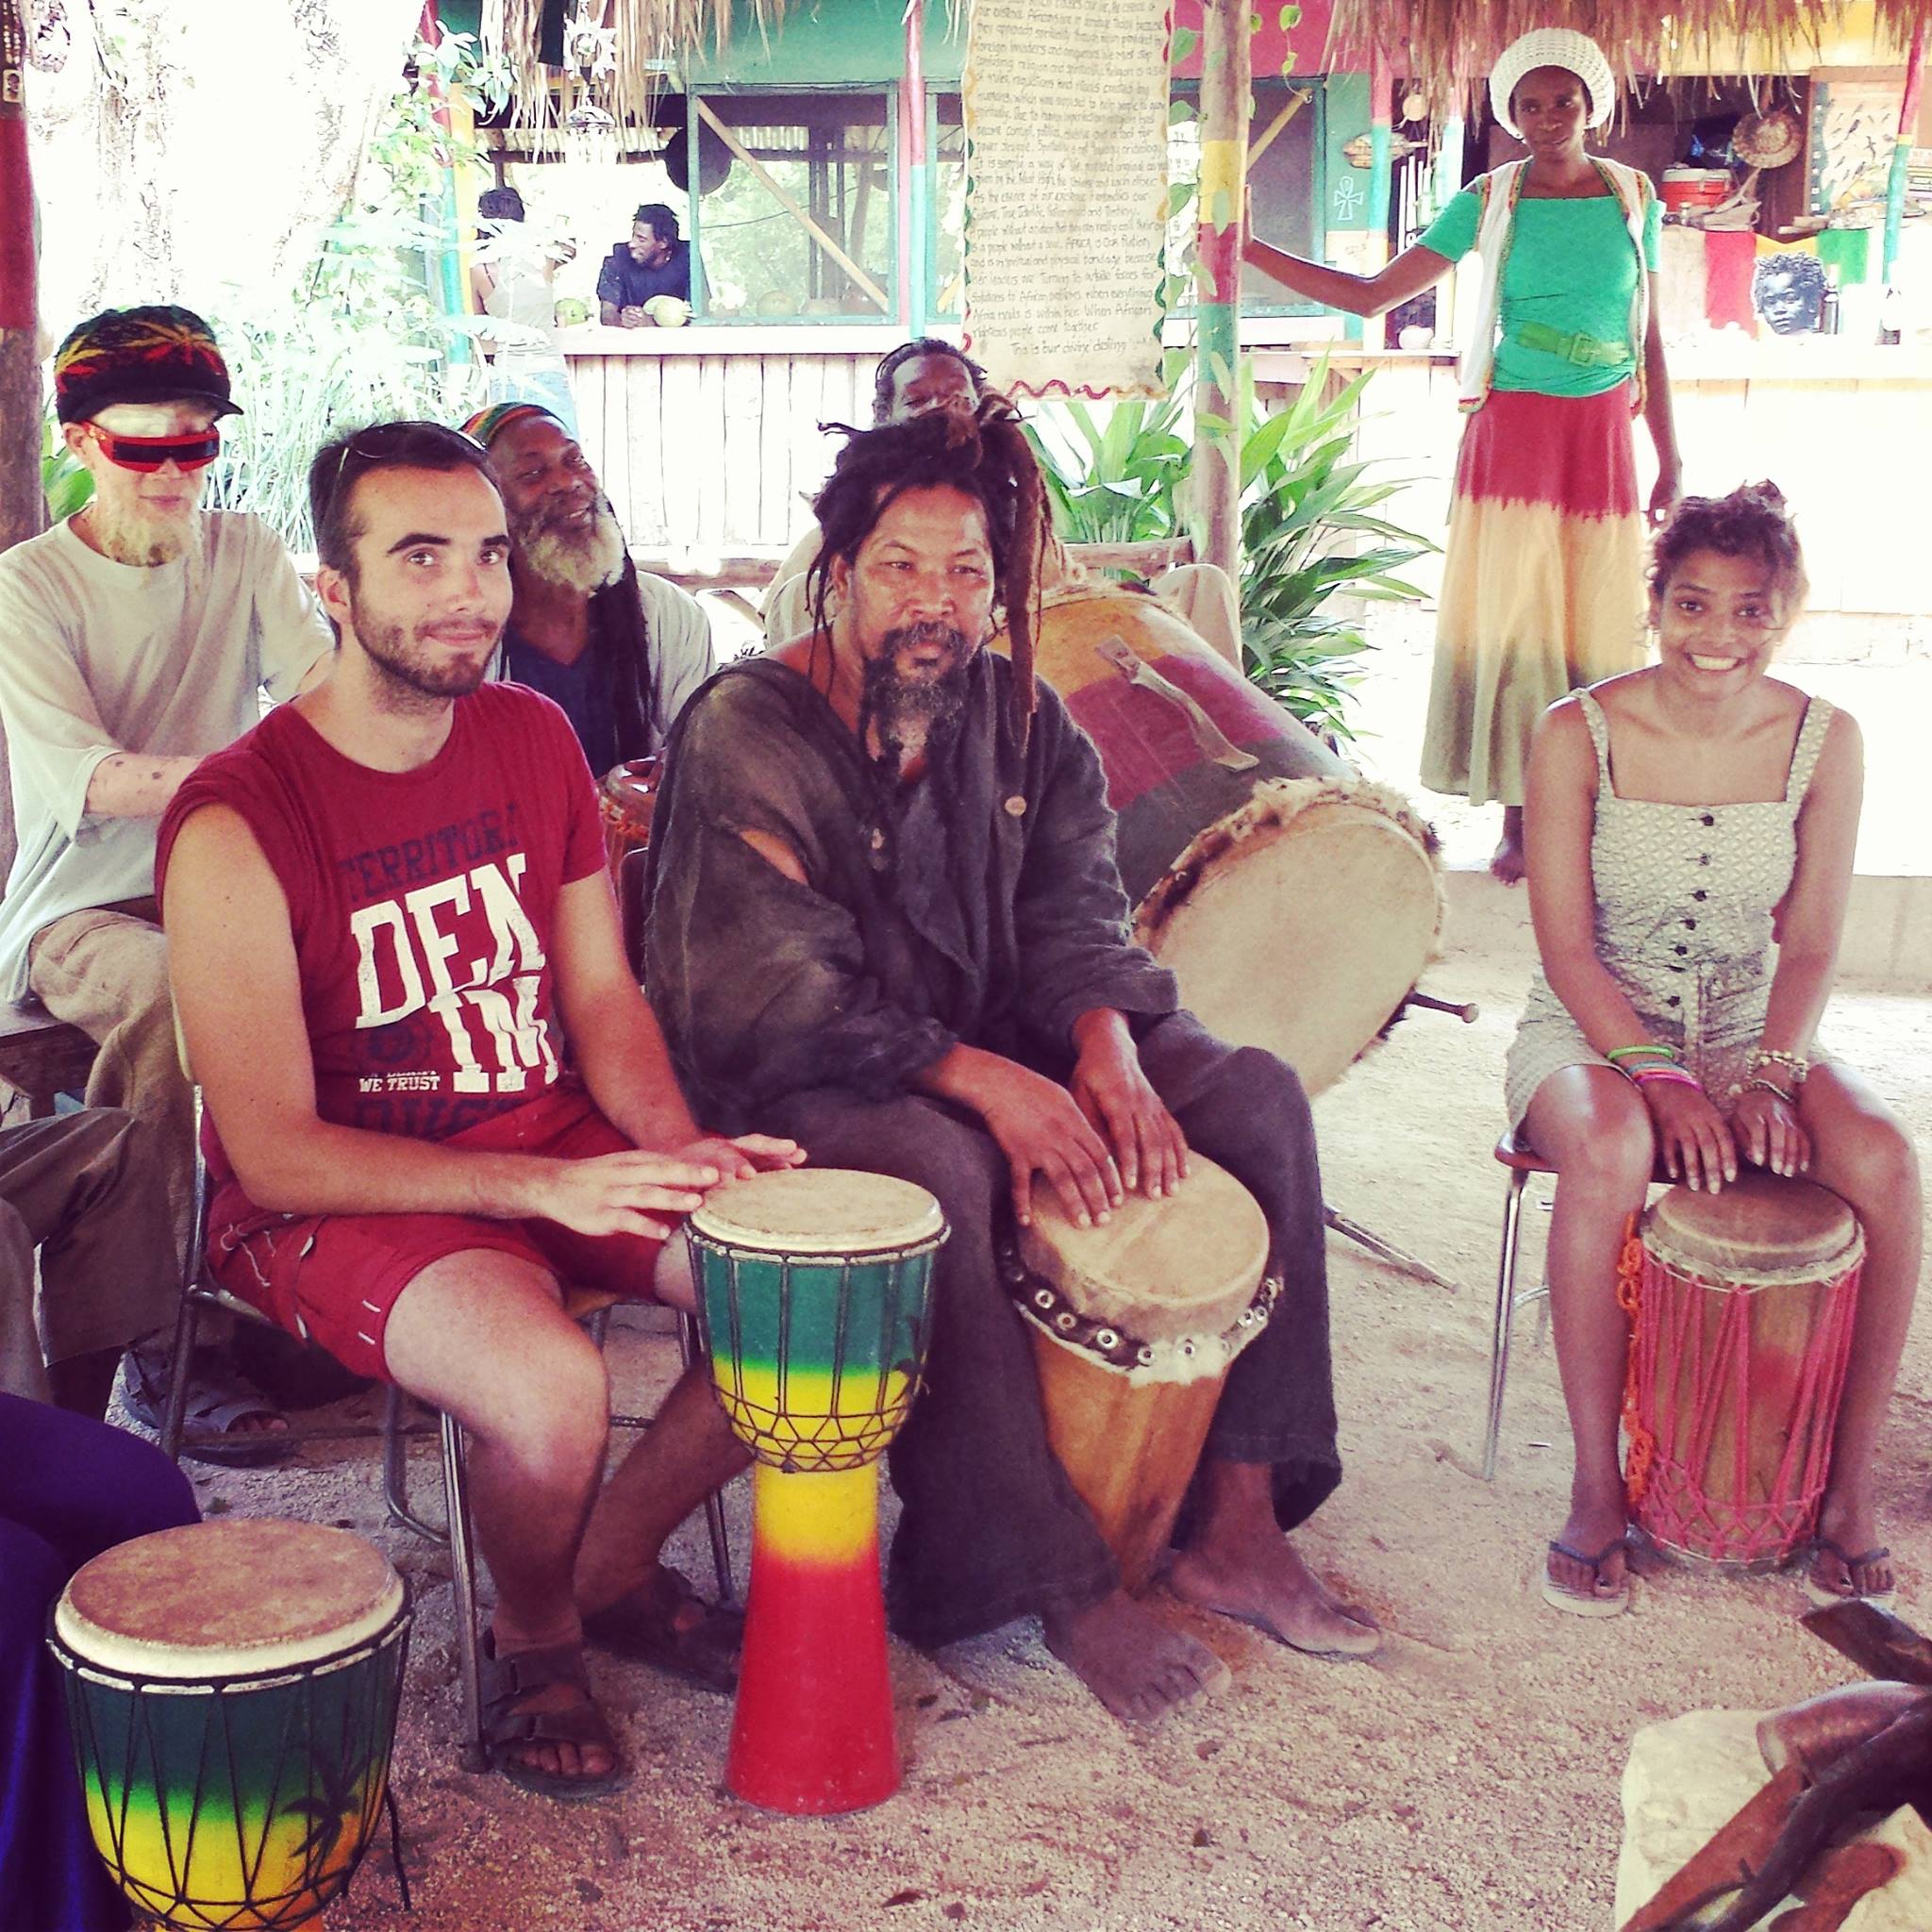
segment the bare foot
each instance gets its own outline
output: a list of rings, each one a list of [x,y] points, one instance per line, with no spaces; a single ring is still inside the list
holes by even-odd
[[[1609,1601],[1623,1592],[1627,1577],[1627,1556],[1622,1541],[1627,1529],[1627,1505],[1620,1487],[1600,1495],[1573,1490],[1573,1507],[1556,1540],[1578,1557],[1566,1556],[1552,1548],[1546,1558],[1546,1576],[1555,1589],[1580,1599]],[[1576,1557],[1595,1557],[1607,1547],[1609,1551],[1595,1570]]]
[[[1272,1533],[1241,1546],[1198,1544],[1178,1555],[1165,1576],[1170,1591],[1191,1604],[1249,1624],[1290,1647],[1321,1657],[1370,1657],[1380,1648],[1381,1631],[1367,1613],[1342,1605],[1306,1564],[1286,1538]]]
[[[1520,810],[1513,834],[1508,825],[1508,811],[1517,809],[1508,808],[1506,811],[1506,830],[1490,860],[1489,869],[1493,876],[1506,885],[1521,884],[1526,874],[1526,858],[1521,827]]]
[[[1119,1591],[1083,1611],[1043,1618],[1045,1642],[1115,1717],[1128,1723],[1152,1724],[1200,1694],[1224,1690],[1230,1677],[1226,1667],[1211,1651],[1185,1634],[1171,1629],[1123,1591]]]

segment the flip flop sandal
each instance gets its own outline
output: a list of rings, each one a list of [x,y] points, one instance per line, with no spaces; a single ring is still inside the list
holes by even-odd
[[[211,1374],[201,1358],[191,1358],[184,1415],[183,1455],[193,1460],[225,1467],[258,1468],[283,1462],[294,1455],[297,1446],[287,1431],[238,1431],[239,1424],[250,1417],[281,1417],[278,1408],[230,1364]],[[167,1406],[166,1357],[156,1358],[131,1347],[124,1356],[123,1400],[129,1414],[144,1427],[160,1432]],[[225,1440],[208,1441],[208,1431]]]
[[[729,1694],[736,1690],[744,1624],[743,1611],[731,1606],[707,1604],[681,1572],[661,1564],[649,1580],[604,1609],[581,1618],[586,1640],[612,1653],[643,1662],[717,1692]]]
[[[608,1795],[627,1786],[630,1777],[606,1719],[592,1698],[580,1643],[557,1645],[496,1656],[493,1635],[486,1635],[481,1661],[482,1741],[490,1768],[519,1787],[560,1802],[582,1802]],[[523,1754],[531,1744],[595,1746],[611,1754],[611,1770],[596,1775],[546,1771],[525,1760]],[[579,1701],[558,1709],[516,1709],[522,1700],[557,1684],[569,1684],[580,1693]]]
[[[1853,1556],[1832,1540],[1819,1535],[1812,1540],[1806,1553],[1806,1570],[1802,1582],[1805,1594],[1814,1608],[1826,1608],[1850,1602],[1863,1602],[1885,1613],[1892,1612],[1897,1596],[1896,1587],[1881,1592],[1862,1592],[1854,1588],[1840,1591],[1816,1581],[1813,1574],[1818,1557],[1829,1554],[1844,1567],[1848,1583],[1858,1569],[1890,1559],[1890,1551],[1884,1546]]]
[[[1607,1594],[1604,1590],[1603,1566],[1611,1556],[1625,1549],[1627,1532],[1621,1534],[1592,1557],[1554,1540],[1547,1546],[1549,1554],[1568,1558],[1590,1571],[1593,1582],[1591,1593],[1584,1593],[1562,1588],[1549,1575],[1546,1562],[1541,1591],[1544,1602],[1564,1613],[1599,1620],[1623,1614],[1629,1606],[1630,1592],[1627,1571],[1622,1582]]]

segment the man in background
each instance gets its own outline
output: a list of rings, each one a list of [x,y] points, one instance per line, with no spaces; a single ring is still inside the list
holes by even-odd
[[[597,286],[600,318],[604,325],[632,328],[654,325],[654,318],[646,312],[645,305],[658,296],[668,295],[688,303],[691,298],[691,268],[689,245],[681,241],[677,216],[664,204],[644,204],[636,208],[629,242],[615,245],[601,266]]]

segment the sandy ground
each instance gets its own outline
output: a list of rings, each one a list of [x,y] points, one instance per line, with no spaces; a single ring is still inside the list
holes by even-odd
[[[1631,1616],[1595,1624],[1558,1617],[1535,1593],[1541,1544],[1562,1516],[1568,1461],[1553,1357],[1533,1310],[1524,1319],[1497,1482],[1476,1478],[1502,1185],[1489,1153],[1498,1124],[1501,1062],[1527,963],[1451,956],[1431,984],[1484,1006],[1477,1024],[1417,1016],[1318,1103],[1329,1200],[1462,1284],[1446,1293],[1331,1239],[1335,1343],[1348,1479],[1300,1540],[1307,1554],[1384,1620],[1390,1641],[1374,1665],[1325,1664],[1165,1603],[1233,1666],[1228,1693],[1144,1735],[1110,1721],[1045,1652],[1031,1623],[929,1658],[895,1645],[893,1667],[907,1775],[901,1795],[867,1815],[823,1823],[762,1815],[721,1790],[729,1704],[637,1667],[599,1657],[592,1668],[637,1774],[623,1796],[569,1809],[458,1769],[447,1560],[383,1523],[373,1443],[321,1445],[273,1475],[213,1472],[197,1484],[208,1507],[308,1516],[371,1534],[410,1577],[420,1605],[395,1766],[417,1916],[402,1914],[386,1848],[375,1853],[328,1923],[335,1932],[664,1928],[666,1932],[961,1924],[995,1928],[1310,1928],[1310,1932],[1562,1932],[1608,1926],[1626,1740],[1640,1724],[1694,1707],[1790,1702],[1852,1674],[1792,1622],[1804,1603],[1791,1580],[1722,1581],[1674,1572],[1640,1586]],[[1899,1558],[1907,1607],[1932,1599],[1928,1349],[1923,1324],[1907,1359],[1882,1474],[1887,1534]],[[1926,1136],[1932,1125],[1932,1030],[1924,1003],[1851,992],[1833,1008],[1832,1037]],[[645,1405],[675,1370],[669,1336],[620,1329],[610,1348],[621,1396]],[[696,1521],[675,1551],[693,1576],[709,1570]],[[741,1577],[747,1492],[741,1483],[729,1499]],[[1526,1262],[1534,1266],[1544,1217],[1532,1213]],[[436,1488],[426,1450],[416,1462],[423,1492]]]

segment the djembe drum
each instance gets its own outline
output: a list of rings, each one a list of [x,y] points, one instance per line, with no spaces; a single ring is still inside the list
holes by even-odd
[[[599,807],[609,872],[618,904],[625,956],[635,971],[640,971],[643,918],[642,867],[650,841],[656,798],[661,779],[661,758],[653,756],[621,762],[605,774],[599,789]]]
[[[1636,1523],[1666,1553],[1736,1571],[1758,1572],[1781,1564],[1812,1535],[1829,1468],[1836,1420],[1851,1347],[1864,1245],[1857,1219],[1843,1201],[1821,1186],[1749,1173],[1716,1193],[1674,1187],[1648,1209],[1641,1226],[1630,1393],[1628,1479]]]
[[[135,1911],[175,1932],[248,1932],[311,1925],[350,1883],[384,1802],[410,1616],[403,1583],[375,1546],[345,1531],[293,1522],[229,1519],[160,1531],[112,1548],[76,1572],[54,1610],[50,1646],[64,1670],[70,1720],[93,1841]]]
[[[1273,1051],[1294,1067],[1306,1091],[1316,1093],[1336,1079],[1391,1024],[1434,953],[1443,913],[1431,831],[1400,793],[1362,779],[1285,709],[1256,689],[1157,598],[1121,589],[1058,592],[1039,614],[1036,664],[1097,747],[1116,819],[1118,868],[1136,914],[1135,937],[1178,976],[1183,1004],[1223,1039]]]
[[[900,1785],[879,1572],[875,1463],[905,1419],[918,1388],[927,1340],[927,1294],[934,1256],[948,1235],[937,1200],[910,1182],[830,1168],[763,1174],[716,1189],[685,1225],[699,1288],[700,1320],[721,1404],[755,1457],[753,1545],[745,1635],[725,1780],[734,1794],[773,1810],[809,1814],[843,1813],[882,1802]]]
[[[1232,1359],[1262,1331],[1279,1290],[1266,1275],[1270,1234],[1260,1208],[1241,1183],[1205,1157],[1191,1152],[1189,1175],[1177,1195],[1157,1200],[1131,1193],[1104,1224],[1083,1228],[1068,1220],[1052,1195],[1036,1191],[1033,1223],[1021,1230],[1007,1258],[1008,1288],[1031,1324],[1050,1444],[1114,1553],[1127,1590],[1143,1586],[1167,1541],[1208,1434]]]

